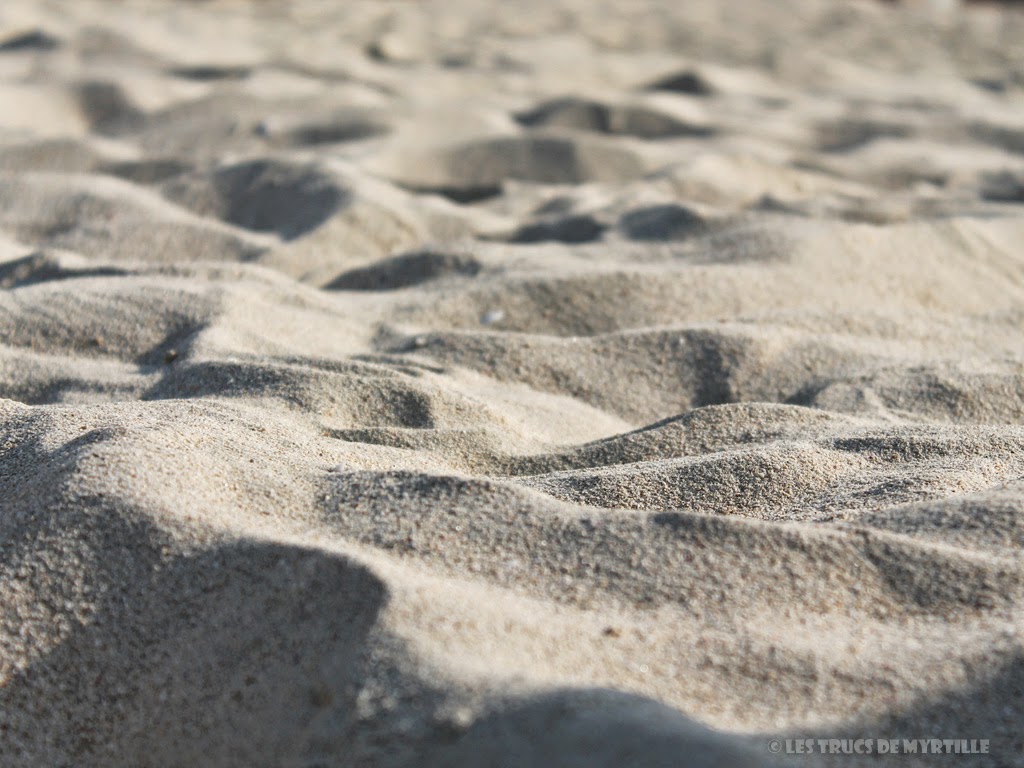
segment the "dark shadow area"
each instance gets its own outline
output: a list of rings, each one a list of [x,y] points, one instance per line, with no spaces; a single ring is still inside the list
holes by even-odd
[[[1024,203],[1024,174],[1016,174],[1006,171],[986,174],[982,177],[979,193],[981,198],[987,201],[1009,203]]]
[[[883,761],[888,764],[916,768],[938,766],[969,766],[973,768],[1007,768],[1024,765],[1024,731],[1020,728],[1024,718],[1024,654],[1019,653],[988,671],[985,677],[960,689],[930,699],[881,719],[847,724],[828,730],[795,731],[784,734],[766,734],[752,738],[751,742],[773,739],[900,739],[902,752]],[[924,754],[904,752],[902,740],[933,739],[989,739],[989,754]],[[830,754],[789,755],[787,765],[839,766],[850,763],[851,756],[842,754]],[[884,758],[875,755],[880,765]]]
[[[515,115],[515,119],[522,125],[530,127],[543,126],[552,127],[557,126],[604,133],[611,132],[610,113],[609,107],[600,103],[575,97],[565,97],[543,103],[525,112]]]
[[[459,204],[471,204],[494,199],[502,195],[503,189],[501,184],[493,184],[462,186],[441,185],[437,186],[413,184],[396,181],[396,185],[410,192],[418,194],[431,194],[440,196]]]
[[[739,741],[704,727],[675,710],[649,698],[605,688],[557,690],[503,703],[490,714],[477,720],[455,745],[432,768],[539,768],[626,768],[750,768],[768,766],[769,761],[751,752]]]
[[[104,164],[99,168],[99,172],[119,177],[130,182],[144,185],[157,184],[191,170],[191,166],[185,162],[172,159],[154,159],[152,160],[126,161]]]
[[[0,288],[11,289],[45,282],[88,277],[111,276],[122,276],[130,273],[126,270],[110,266],[75,269],[70,269],[60,263],[60,259],[44,251],[39,251],[24,257],[0,264]]]
[[[301,123],[280,132],[270,130],[264,122],[257,126],[258,135],[265,136],[276,143],[291,146],[312,146],[316,145],[359,141],[386,135],[390,130],[389,126],[377,121],[360,117],[340,117],[336,119]]]
[[[300,546],[259,540],[211,540],[202,546],[190,545],[156,526],[147,514],[125,499],[76,491],[73,482],[81,457],[120,437],[120,428],[93,429],[51,451],[42,448],[30,418],[6,422],[11,434],[24,438],[0,457],[0,486],[4,500],[0,522],[0,564],[22,569],[21,594],[36,608],[20,625],[23,633],[64,626],[63,641],[12,672],[0,690],[0,761],[5,765],[151,765],[279,766],[303,753],[310,728],[327,721],[343,732],[354,723],[354,702],[367,636],[388,596],[383,583],[366,569],[337,554]]]
[[[398,289],[417,285],[447,276],[473,277],[481,271],[481,263],[470,255],[428,250],[424,250],[392,257],[370,265],[342,273],[323,288],[330,290],[380,291]]]
[[[0,53],[31,51],[50,51],[56,49],[60,44],[60,40],[44,30],[37,29],[11,36],[0,41]]]
[[[333,180],[309,168],[261,160],[226,167],[214,175],[214,184],[226,206],[224,217],[226,221],[254,231],[274,231],[287,240],[294,239],[317,227],[350,202],[350,195]]]
[[[195,65],[171,68],[168,73],[179,78],[203,82],[222,80],[241,80],[246,78],[252,73],[249,67],[240,66]]]
[[[527,127],[562,128],[606,134],[629,136],[652,140],[683,137],[708,137],[715,132],[709,127],[689,123],[663,111],[638,105],[609,105],[590,100],[573,97],[567,97],[546,102],[531,110],[516,116],[516,120]]]
[[[461,190],[466,193],[476,190],[498,188],[507,178],[544,184],[578,184],[590,181],[622,182],[642,177],[646,173],[641,159],[626,147],[584,136],[535,135],[491,138],[467,142],[447,149],[437,160],[450,180],[434,187]]]
[[[696,72],[687,70],[661,78],[647,85],[644,90],[655,91],[664,91],[684,94],[694,96],[706,97],[714,95],[716,91],[705,78]]]
[[[968,134],[975,140],[1015,154],[1024,154],[1024,129],[1010,127],[989,123],[978,122],[968,127]]]
[[[86,81],[77,87],[77,96],[80,109],[93,130],[101,135],[114,136],[132,132],[142,128],[145,122],[145,115],[132,104],[120,86],[112,82],[100,81]]]
[[[678,240],[705,233],[707,229],[705,222],[699,215],[681,205],[671,203],[637,208],[627,212],[620,218],[619,226],[625,236],[636,241],[651,241]]]
[[[579,244],[598,241],[608,227],[589,214],[578,214],[556,219],[539,221],[522,226],[508,238],[508,242],[523,244],[550,242],[559,242],[569,244]]]
[[[221,166],[213,169],[172,175],[160,188],[161,194],[171,201],[201,216],[212,217],[251,231],[275,233],[284,240],[295,239],[315,229],[351,203],[352,194],[339,179],[311,164],[270,159],[259,159]]]

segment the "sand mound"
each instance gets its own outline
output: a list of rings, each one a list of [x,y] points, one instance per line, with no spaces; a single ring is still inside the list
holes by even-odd
[[[511,179],[551,184],[576,184],[594,181],[615,182],[638,178],[647,170],[642,158],[628,147],[589,137],[569,137],[558,135],[533,135],[477,140],[431,150],[402,150],[393,158],[385,157],[380,160],[382,167],[393,166],[390,177],[405,187],[419,191],[439,193],[459,202],[468,202],[497,195],[504,180]]]
[[[1022,357],[1024,202],[1024,16],[995,8],[807,0],[600,3],[283,3],[8,0],[0,12],[0,248],[0,763],[4,766],[527,766],[1019,765],[1024,704],[1024,361]],[[827,754],[782,748],[790,739],[988,739],[988,754]]]
[[[568,97],[544,103],[518,116],[519,123],[533,127],[561,127],[593,132],[633,136],[645,139],[655,139],[688,136],[707,137],[712,132],[698,116],[687,121],[683,115],[674,113],[685,112],[686,103],[667,105],[658,108],[641,104],[607,105],[597,101]]]

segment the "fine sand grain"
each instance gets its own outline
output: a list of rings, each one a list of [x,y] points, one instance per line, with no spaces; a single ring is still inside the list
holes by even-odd
[[[996,5],[798,0],[526,0],[178,1],[2,0],[0,21],[0,767],[471,767],[1024,766],[1024,13]],[[822,754],[817,739],[988,739],[988,755]],[[769,748],[799,738],[809,755]]]

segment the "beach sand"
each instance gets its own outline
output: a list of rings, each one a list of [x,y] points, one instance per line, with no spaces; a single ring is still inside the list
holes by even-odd
[[[991,4],[731,0],[212,2],[3,0],[0,24],[0,766],[662,767],[1024,765],[1024,14]],[[975,754],[846,754],[890,740],[973,739]]]

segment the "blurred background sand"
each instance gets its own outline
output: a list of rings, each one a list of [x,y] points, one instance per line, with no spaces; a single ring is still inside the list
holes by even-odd
[[[805,0],[586,1],[125,2],[6,0],[0,7],[0,756],[3,766],[460,766],[1021,765],[1024,710],[1024,346],[1024,15],[1005,6]],[[773,738],[988,738],[990,755],[773,755]]]

